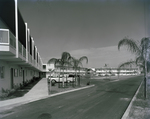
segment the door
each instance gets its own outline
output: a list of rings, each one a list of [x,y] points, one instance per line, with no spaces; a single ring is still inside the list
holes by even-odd
[[[25,83],[25,79],[24,70],[23,71],[23,85]]]
[[[13,69],[12,67],[10,70],[10,76],[11,82],[10,80],[11,89],[15,88],[14,87],[14,77],[13,72],[14,74]]]

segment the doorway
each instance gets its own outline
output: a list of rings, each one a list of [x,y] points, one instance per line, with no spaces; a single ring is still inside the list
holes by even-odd
[[[11,78],[10,84],[12,90],[14,87],[14,77],[13,72],[14,74],[13,69],[12,67],[10,70],[10,80]]]
[[[25,78],[24,75],[25,77],[24,73],[24,69],[23,71],[23,85],[25,82]]]

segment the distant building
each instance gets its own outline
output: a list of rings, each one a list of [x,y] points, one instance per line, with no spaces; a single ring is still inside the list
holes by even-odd
[[[53,76],[54,75],[54,71],[55,69],[54,64],[43,64],[43,68],[42,73],[43,73],[43,77],[48,78],[48,76],[52,75]]]
[[[74,73],[78,74],[83,75],[87,72],[87,69],[85,68],[79,68],[75,70],[75,68],[71,67],[66,67],[68,66],[64,67],[59,67],[61,66],[55,67],[54,64],[43,64],[43,71],[42,71],[45,78],[49,78],[47,77],[50,76],[50,75],[56,77],[61,74],[63,75],[64,74],[76,74]]]
[[[110,68],[106,67],[108,68],[96,68],[96,72],[95,70],[96,73],[94,73],[98,76],[104,76],[108,75],[109,77],[109,75],[116,76],[119,74],[120,75],[136,75],[140,74],[140,72],[138,68],[120,68],[122,69],[114,68]]]

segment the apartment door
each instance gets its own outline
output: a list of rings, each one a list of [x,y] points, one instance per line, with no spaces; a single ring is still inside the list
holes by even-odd
[[[23,71],[23,85],[25,83],[25,79],[24,70]]]
[[[14,77],[13,73],[14,75],[13,68],[11,68],[10,71],[10,76],[11,82],[10,80],[11,89],[15,88],[14,87],[14,84],[13,86],[14,82]]]

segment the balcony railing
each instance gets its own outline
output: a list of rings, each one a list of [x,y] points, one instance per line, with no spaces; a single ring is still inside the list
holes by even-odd
[[[9,30],[7,29],[0,29],[0,43],[7,44],[9,44]]]
[[[16,39],[14,35],[9,31],[10,41],[10,46],[15,49],[16,49]]]
[[[32,58],[29,52],[28,55],[28,60],[31,64],[32,62]]]
[[[0,44],[9,45],[12,47],[10,48],[16,49],[16,40],[15,36],[11,33],[12,32],[7,29],[0,29]]]
[[[16,38],[13,34],[9,29],[0,29],[0,44],[3,45],[9,46],[14,49],[16,49]],[[38,67],[38,69],[42,69],[42,64],[40,60],[38,62],[34,60],[32,56],[28,52],[26,53],[26,48],[22,45],[20,41],[18,41],[18,50],[19,54],[25,58],[26,58],[26,54],[29,54],[28,55],[28,62],[32,64],[34,67]]]
[[[20,41],[18,41],[18,44],[19,54],[23,55],[22,54],[22,43],[21,45]]]
[[[22,44],[23,53],[23,57],[26,58],[26,50]]]

